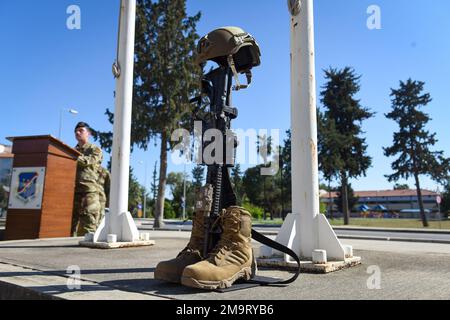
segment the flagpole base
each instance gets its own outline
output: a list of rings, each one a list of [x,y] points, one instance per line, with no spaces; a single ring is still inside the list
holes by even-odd
[[[275,241],[291,249],[300,257],[305,257],[305,260],[312,261],[315,254],[319,250],[325,252],[325,260],[338,261],[345,261],[346,258],[351,258],[353,249],[348,246],[343,246],[340,242],[331,226],[325,216],[320,214],[313,219],[310,227],[313,231],[314,239],[309,238],[304,234],[300,232],[300,226],[305,223],[302,219],[303,217],[299,214],[289,214],[286,218]],[[282,253],[265,246],[261,247],[261,257],[274,257],[282,255]],[[285,255],[284,260],[288,262],[289,256]]]
[[[350,268],[361,264],[361,257],[356,256],[340,261],[329,261],[325,263],[315,263],[312,261],[301,261],[300,266],[301,272],[306,273],[324,274],[333,272],[344,269]],[[257,263],[258,267],[275,268],[285,270],[297,270],[297,263],[294,261],[287,261],[282,257],[273,257],[269,258],[261,258],[257,259]]]
[[[79,245],[85,247],[103,249],[113,249],[146,246],[151,246],[155,245],[155,241],[150,239],[149,233],[144,233],[140,234],[130,213],[126,212],[113,217],[109,211],[106,211],[104,217],[95,233],[86,235],[84,240],[79,242]],[[111,233],[112,219],[117,219],[120,221],[115,221],[115,226],[119,226],[121,232]]]

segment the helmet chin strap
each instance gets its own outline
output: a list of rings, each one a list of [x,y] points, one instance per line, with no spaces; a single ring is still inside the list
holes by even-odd
[[[249,87],[252,81],[252,75],[251,70],[247,70],[245,73],[247,81],[247,84],[240,84],[240,83],[237,71],[235,65],[234,60],[232,55],[229,55],[228,58],[228,63],[233,73],[235,79],[236,85],[231,88],[235,91],[238,91],[242,89],[245,89]]]

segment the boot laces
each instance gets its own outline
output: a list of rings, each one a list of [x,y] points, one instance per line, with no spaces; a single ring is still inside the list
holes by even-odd
[[[220,240],[214,248],[209,254],[208,261],[213,262],[215,261],[215,258],[221,258],[228,252],[233,249],[236,245],[235,241],[233,241],[233,237],[239,230],[239,218],[235,215],[230,212],[223,210],[213,224],[213,229],[219,223],[223,227],[223,231]]]

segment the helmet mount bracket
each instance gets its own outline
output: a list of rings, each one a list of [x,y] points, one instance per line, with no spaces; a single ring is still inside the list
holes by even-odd
[[[244,72],[246,76],[247,80],[247,84],[241,84],[238,75],[234,61],[233,55],[229,55],[227,59],[229,67],[231,68],[233,75],[235,79],[236,85],[231,88],[235,91],[239,91],[239,90],[248,88],[250,86],[252,79],[252,74],[251,70],[247,70]]]

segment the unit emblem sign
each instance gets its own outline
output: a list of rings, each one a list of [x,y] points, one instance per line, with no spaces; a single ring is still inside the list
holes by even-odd
[[[9,209],[40,209],[42,204],[42,196],[45,174],[45,168],[14,168],[11,183],[11,192],[10,196]]]

